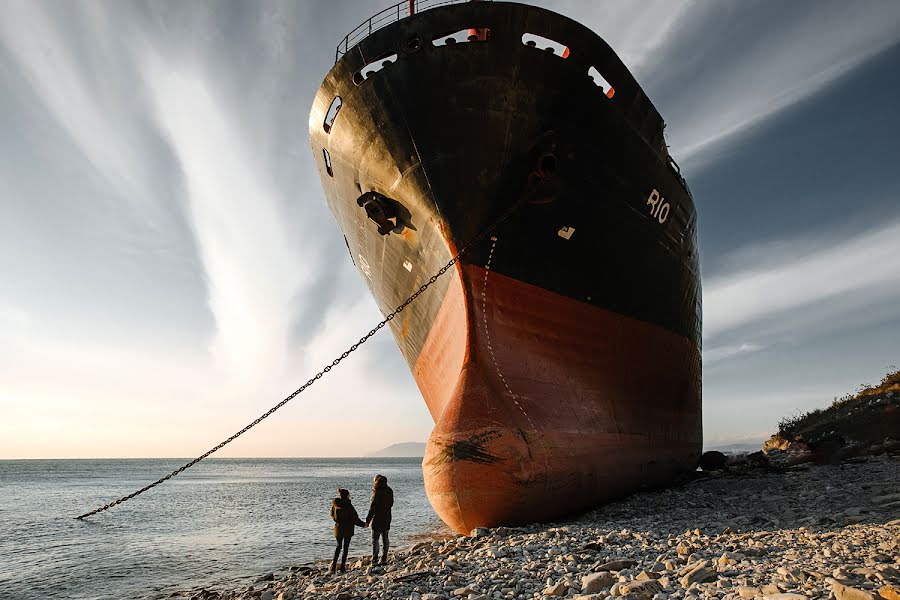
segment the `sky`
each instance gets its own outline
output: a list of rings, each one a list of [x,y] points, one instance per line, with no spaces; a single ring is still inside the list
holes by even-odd
[[[335,45],[348,31],[386,5],[380,1],[239,2],[0,0],[0,458],[196,457],[274,405],[371,328],[382,317],[346,253],[341,233],[328,211],[309,149],[308,116],[315,92],[333,63]],[[704,294],[704,435],[707,446],[758,441],[772,433],[781,417],[814,408],[878,379],[900,360],[900,88],[900,4],[891,0],[835,1],[568,1],[537,3],[587,24],[613,46],[665,118],[670,149],[690,184],[697,205]],[[389,332],[383,331],[305,393],[220,452],[220,456],[359,456],[397,442],[426,440],[433,421]]]

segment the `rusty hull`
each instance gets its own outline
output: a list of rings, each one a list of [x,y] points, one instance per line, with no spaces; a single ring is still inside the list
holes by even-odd
[[[642,487],[660,486],[695,467],[701,450],[700,355],[697,345],[662,328],[575,301],[470,264],[455,277],[470,282],[465,294],[457,282],[452,283],[416,367],[417,380],[436,422],[423,462],[426,490],[438,515],[456,531],[467,533],[474,527],[516,524],[550,519],[591,506]],[[446,379],[451,371],[457,375],[448,396]]]

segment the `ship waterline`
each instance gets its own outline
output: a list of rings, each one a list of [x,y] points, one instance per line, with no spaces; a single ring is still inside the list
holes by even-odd
[[[696,466],[702,444],[700,385],[700,286],[696,247],[696,217],[690,193],[665,151],[661,118],[612,50],[590,30],[551,11],[510,3],[480,2],[436,8],[395,22],[350,47],[322,83],[310,117],[310,137],[328,203],[344,233],[348,250],[383,312],[390,312],[447,262],[452,255],[516,203],[523,203],[513,216],[465,254],[458,265],[389,324],[435,422],[423,463],[427,493],[438,515],[456,530],[552,519],[643,487],[662,485]],[[529,35],[563,43],[565,52],[539,49],[525,43]],[[448,32],[469,31],[471,43],[438,44]],[[597,66],[616,93],[599,88],[587,74]],[[359,74],[376,62],[380,69]]]

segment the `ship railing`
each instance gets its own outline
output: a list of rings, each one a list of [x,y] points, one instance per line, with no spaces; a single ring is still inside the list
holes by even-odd
[[[336,47],[335,63],[351,49],[371,34],[380,29],[412,14],[417,13],[440,6],[466,2],[471,0],[405,0],[382,10],[365,21],[346,35]]]

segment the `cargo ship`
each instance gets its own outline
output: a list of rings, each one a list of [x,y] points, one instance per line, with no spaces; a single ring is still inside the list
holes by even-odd
[[[456,531],[557,519],[642,488],[661,486],[696,468],[701,449],[701,300],[695,212],[691,193],[666,147],[663,119],[621,60],[602,38],[574,20],[542,8],[510,2],[420,2],[396,4],[369,19],[340,42],[335,63],[316,94],[309,121],[311,147],[329,207],[342,230],[349,253],[384,315],[392,312],[473,239],[478,239],[451,269],[389,324],[435,422],[423,462],[425,488],[436,513]]]

